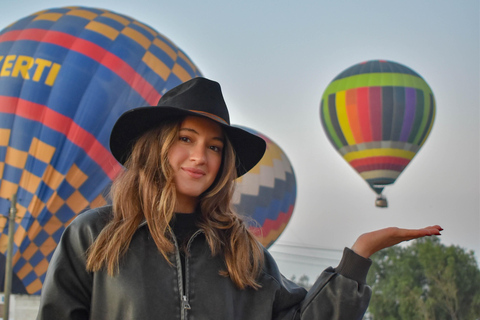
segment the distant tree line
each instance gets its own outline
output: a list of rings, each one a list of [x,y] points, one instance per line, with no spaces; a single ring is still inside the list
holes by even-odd
[[[385,320],[407,319],[412,320],[422,319],[429,320],[475,320],[480,319],[480,272],[473,251],[468,252],[457,246],[444,246],[436,236],[412,241],[410,246],[394,246],[378,252],[372,256],[373,263],[366,282],[371,285],[373,292],[366,319]]]
[[[290,279],[292,281],[298,285],[308,290],[312,287],[313,284],[310,284],[310,280],[308,276],[304,274],[297,279],[296,276],[297,275],[292,275]]]

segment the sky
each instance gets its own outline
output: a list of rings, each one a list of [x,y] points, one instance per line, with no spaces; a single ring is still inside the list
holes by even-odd
[[[297,185],[297,197],[293,215],[284,232],[270,249],[284,274],[314,278],[328,265],[337,266],[343,247],[350,247],[361,233],[387,227],[418,228],[439,223],[444,229],[441,239],[442,243],[474,251],[478,262],[480,251],[480,79],[480,6],[478,0],[449,1],[445,0],[365,1],[346,0],[334,1],[315,0],[307,1],[220,1],[82,0],[81,5],[105,9],[129,16],[148,25],[168,38],[188,55],[205,76],[220,83],[229,108],[231,123],[252,128],[273,140],[286,154],[294,168]],[[435,95],[437,111],[432,131],[423,147],[394,184],[384,189],[390,206],[386,209],[374,207],[375,195],[364,181],[338,154],[328,140],[320,123],[319,106],[323,92],[335,76],[352,65],[372,59],[383,59],[398,62],[414,70],[426,80]],[[80,5],[74,2],[55,0],[1,0],[0,29],[32,13],[49,8]]]

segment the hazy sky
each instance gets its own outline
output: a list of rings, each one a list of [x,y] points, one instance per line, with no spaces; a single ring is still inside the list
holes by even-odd
[[[278,144],[288,156],[295,170],[297,185],[297,199],[292,219],[283,234],[272,248],[282,270],[288,276],[314,273],[320,263],[312,260],[302,263],[292,261],[318,252],[336,266],[339,250],[351,245],[361,233],[389,226],[416,228],[439,223],[444,229],[442,243],[476,251],[477,262],[480,251],[480,147],[479,135],[480,13],[479,0],[448,1],[444,0],[370,1],[231,1],[209,0],[198,1],[104,0],[82,0],[80,5],[105,9],[127,15],[150,26],[170,39],[190,57],[206,77],[220,82],[229,107],[232,123],[252,128],[266,135]],[[374,206],[375,195],[361,178],[340,156],[330,144],[322,129],[319,116],[319,103],[324,90],[332,79],[343,70],[357,63],[373,59],[391,60],[406,65],[421,75],[433,90],[437,105],[437,114],[432,131],[424,146],[395,183],[384,191],[389,201],[389,209],[379,209]],[[0,28],[39,10],[78,4],[73,2],[48,0],[2,0],[0,15]],[[314,247],[310,252],[301,252],[298,246]],[[297,254],[288,258],[278,253],[286,251]]]

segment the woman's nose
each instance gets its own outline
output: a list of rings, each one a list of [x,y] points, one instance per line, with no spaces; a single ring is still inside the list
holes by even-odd
[[[206,147],[201,144],[196,144],[192,149],[191,155],[190,155],[192,160],[203,163],[204,162],[206,162]]]

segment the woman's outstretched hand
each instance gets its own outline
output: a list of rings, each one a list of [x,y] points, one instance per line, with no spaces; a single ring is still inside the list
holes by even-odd
[[[435,225],[419,229],[404,229],[395,227],[391,227],[370,232],[361,235],[356,241],[352,247],[352,250],[359,255],[368,258],[376,252],[383,249],[397,244],[401,242],[432,235],[440,235],[440,233],[443,229],[439,225]]]

